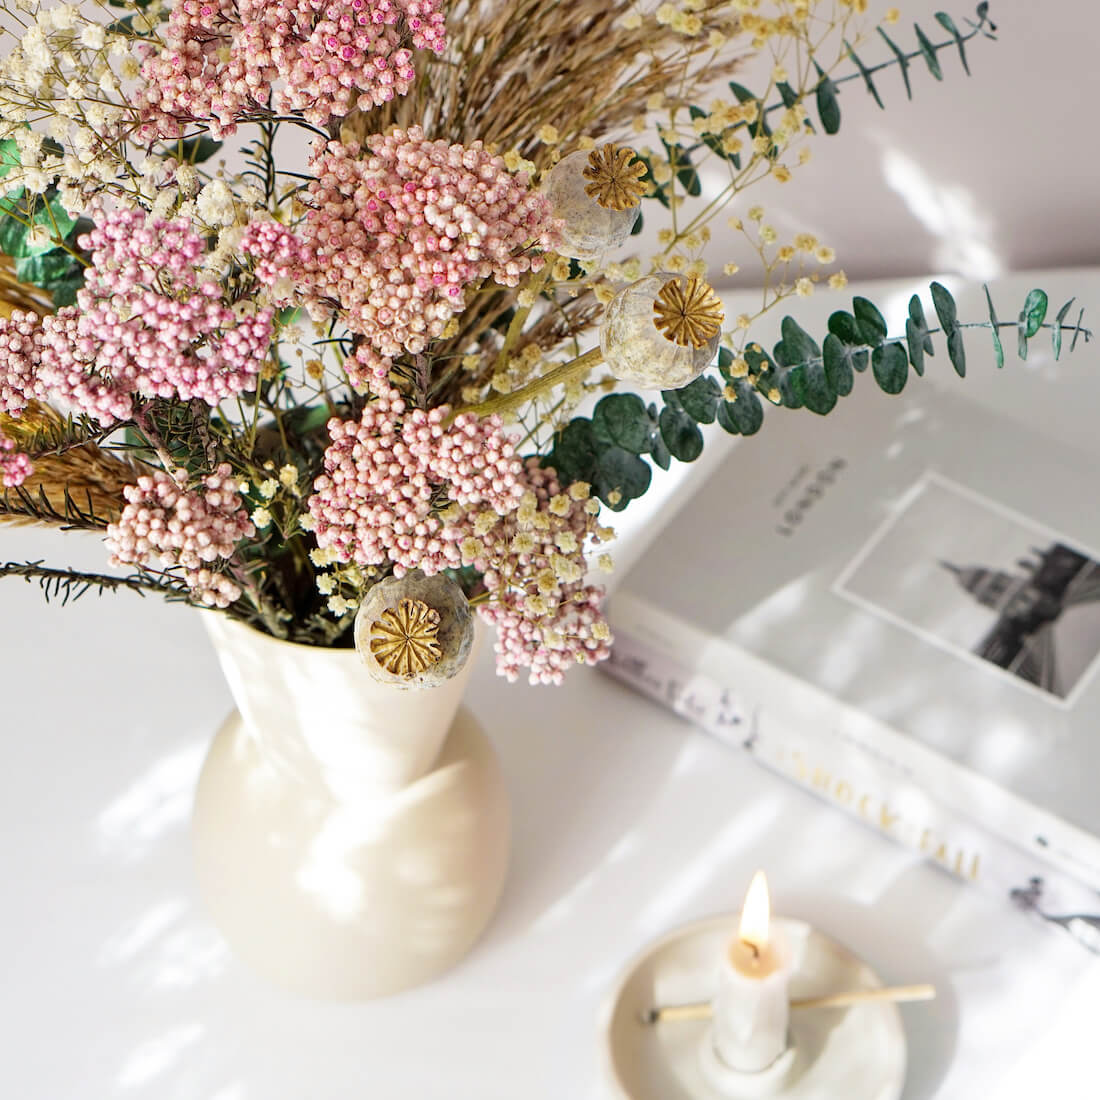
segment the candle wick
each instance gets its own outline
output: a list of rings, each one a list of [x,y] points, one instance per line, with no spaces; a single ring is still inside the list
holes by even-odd
[[[752,953],[754,960],[758,960],[760,956],[759,948],[754,942],[742,939],[742,943],[748,947]]]

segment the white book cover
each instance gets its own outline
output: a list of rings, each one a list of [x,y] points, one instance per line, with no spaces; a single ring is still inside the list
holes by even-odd
[[[789,676],[724,643],[706,639],[686,625],[623,593],[616,602],[619,634],[606,670],[613,676],[654,699],[734,749],[748,751],[754,759],[903,846],[914,850],[963,880],[974,883],[1053,926],[1066,931],[1094,953],[1100,954],[1100,893],[1071,876],[1053,869],[1046,859],[975,824],[967,814],[945,808],[909,770],[849,736],[851,729],[866,730],[869,720],[805,684],[793,682]],[[734,682],[751,687],[747,693],[726,686]]]
[[[770,690],[792,692],[795,679],[821,692],[802,706],[803,722],[813,724],[813,698],[837,700],[868,720],[845,724],[844,737],[930,788],[939,802],[1024,847],[1031,846],[1093,887],[1100,887],[1100,511],[1093,501],[1095,461],[966,399],[915,379],[902,397],[886,397],[865,379],[824,419],[804,411],[773,410],[760,434],[737,443],[622,581],[620,592],[690,626],[692,630],[793,679],[786,689],[780,677]],[[728,684],[752,698],[753,684]]]

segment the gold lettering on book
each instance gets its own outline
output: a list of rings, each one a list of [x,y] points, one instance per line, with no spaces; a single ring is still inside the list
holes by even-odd
[[[961,846],[952,845],[949,840],[921,822],[906,817],[902,810],[872,790],[861,789],[859,784],[839,777],[822,765],[813,763],[802,750],[784,748],[778,750],[777,763],[798,782],[824,795],[827,799],[848,810],[853,810],[866,822],[905,846],[916,849],[961,878],[977,881],[980,870],[980,853]]]
[[[809,773],[807,764],[804,756],[799,750],[795,750],[790,754],[792,759],[794,775],[799,782],[805,783]]]

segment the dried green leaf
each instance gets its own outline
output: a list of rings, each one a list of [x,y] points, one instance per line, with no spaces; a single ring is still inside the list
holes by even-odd
[[[660,434],[671,455],[682,462],[694,462],[702,452],[704,443],[702,434],[696,423],[688,413],[678,405],[666,404],[659,416]]]
[[[1052,347],[1054,359],[1058,360],[1061,351],[1062,343],[1062,329],[1065,319],[1075,299],[1076,298],[1072,298],[1063,305],[1059,311],[1052,325]]]
[[[840,396],[845,396],[850,393],[854,385],[854,370],[865,370],[868,360],[868,353],[865,349],[857,350],[847,345],[834,333],[830,332],[826,336],[823,343],[823,363],[830,386]],[[860,366],[855,366],[857,357],[861,358]]]
[[[597,457],[592,484],[596,495],[614,511],[621,511],[633,500],[643,495],[648,490],[653,472],[646,461],[620,447],[612,446],[600,451]]]
[[[7,138],[0,141],[0,179],[9,175],[13,168],[20,166],[21,162],[17,144],[13,139]]]
[[[1040,289],[1033,289],[1028,294],[1019,319],[1021,323],[1025,325],[1026,337],[1031,338],[1038,332],[1045,318],[1048,306],[1048,295]]]
[[[908,375],[908,360],[904,346],[898,340],[879,345],[873,350],[871,359],[873,376],[882,390],[889,394],[896,394],[901,392],[906,383]]]
[[[1045,316],[1048,304],[1047,295],[1042,290],[1034,289],[1027,296],[1024,306],[1019,315],[1017,323],[1017,332],[1018,340],[1017,353],[1020,359],[1026,361],[1028,350],[1028,340],[1036,334],[1041,326]]]
[[[731,383],[737,395],[734,401],[723,401],[719,407],[716,419],[719,425],[730,434],[752,435],[756,433],[763,424],[764,414],[762,403],[755,389],[747,379],[736,379]]]
[[[873,82],[871,72],[866,67],[858,56],[849,42],[844,39],[844,44],[850,59],[856,66],[865,83],[868,92],[874,99],[880,109],[885,109],[884,104]]]
[[[957,373],[961,377],[965,377],[966,369],[966,360],[964,342],[961,328],[957,324],[947,334],[947,349],[949,358]]]
[[[201,163],[211,158],[222,148],[223,142],[215,140],[204,134],[193,138],[184,139],[179,142],[179,146],[182,153],[182,159],[193,164]]]
[[[886,338],[888,329],[884,318],[881,313],[871,301],[862,297],[854,297],[853,302],[853,309],[858,329],[865,343],[872,345],[880,343]]]
[[[957,309],[953,297],[946,287],[937,282],[930,283],[930,289],[934,307],[941,326],[945,332],[957,324]]]
[[[991,333],[994,351],[995,363],[998,368],[1003,368],[1004,362],[1004,351],[998,328],[999,322],[995,312],[988,286],[983,284],[983,288],[985,292],[991,326]]]
[[[840,127],[841,115],[837,97],[837,86],[822,69],[815,59],[814,65],[819,77],[815,92],[816,105],[825,133],[831,135],[836,134]]]
[[[914,28],[918,42],[918,46],[930,71],[936,80],[943,81],[943,73],[936,53],[937,48],[927,37],[918,25],[914,24]]]
[[[544,465],[553,467],[564,484],[580,481],[593,481],[598,448],[591,421],[586,418],[574,418],[556,435],[552,451],[543,461]]]
[[[909,63],[907,56],[888,36],[882,28],[878,27],[878,31],[880,35],[894,53],[903,79],[907,94],[907,98],[912,99],[912,91],[908,73]]]
[[[691,160],[690,154],[679,144],[670,144],[666,141],[662,140],[672,169],[677,179],[688,195],[695,197],[701,194],[701,179]]]
[[[613,393],[603,398],[597,403],[592,416],[593,431],[597,439],[622,448],[634,454],[641,454],[649,449],[651,426],[645,403],[637,395],[629,393]]]
[[[697,423],[708,424],[713,422],[716,416],[719,403],[722,397],[722,388],[711,375],[701,375],[686,386],[674,391],[668,391],[663,394],[668,401],[669,392],[675,392],[679,404]]]
[[[825,415],[835,407],[838,397],[838,392],[832,384],[829,373],[822,358],[799,368],[803,379],[802,394],[804,406],[814,413]]]
[[[965,49],[964,39],[951,17],[946,13],[941,11],[935,13],[934,18],[954,37],[960,57],[961,62],[965,72],[970,75]]]
[[[934,345],[930,335],[921,301],[918,295],[913,295],[910,300],[908,310],[909,315],[906,322],[906,338],[910,361],[918,376],[923,374],[925,354],[934,355]]]

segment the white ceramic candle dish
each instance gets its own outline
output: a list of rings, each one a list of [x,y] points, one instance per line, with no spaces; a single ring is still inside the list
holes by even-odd
[[[711,1027],[710,1020],[668,1020],[646,1024],[645,1015],[656,1007],[710,1000],[715,990],[719,960],[737,928],[737,914],[702,920],[682,927],[648,946],[627,966],[607,1005],[604,1021],[605,1055],[615,1100],[732,1100],[739,1094],[719,1091],[704,1075],[700,1053]],[[775,1088],[763,1092],[780,1100],[900,1100],[906,1068],[906,1042],[897,1005],[889,1002],[867,1002],[843,1008],[792,1009],[790,1025],[794,1062]],[[882,986],[882,982],[870,967],[844,947],[802,921],[774,917],[786,938],[792,955],[791,1000]],[[749,1081],[739,1096],[762,1095]]]

